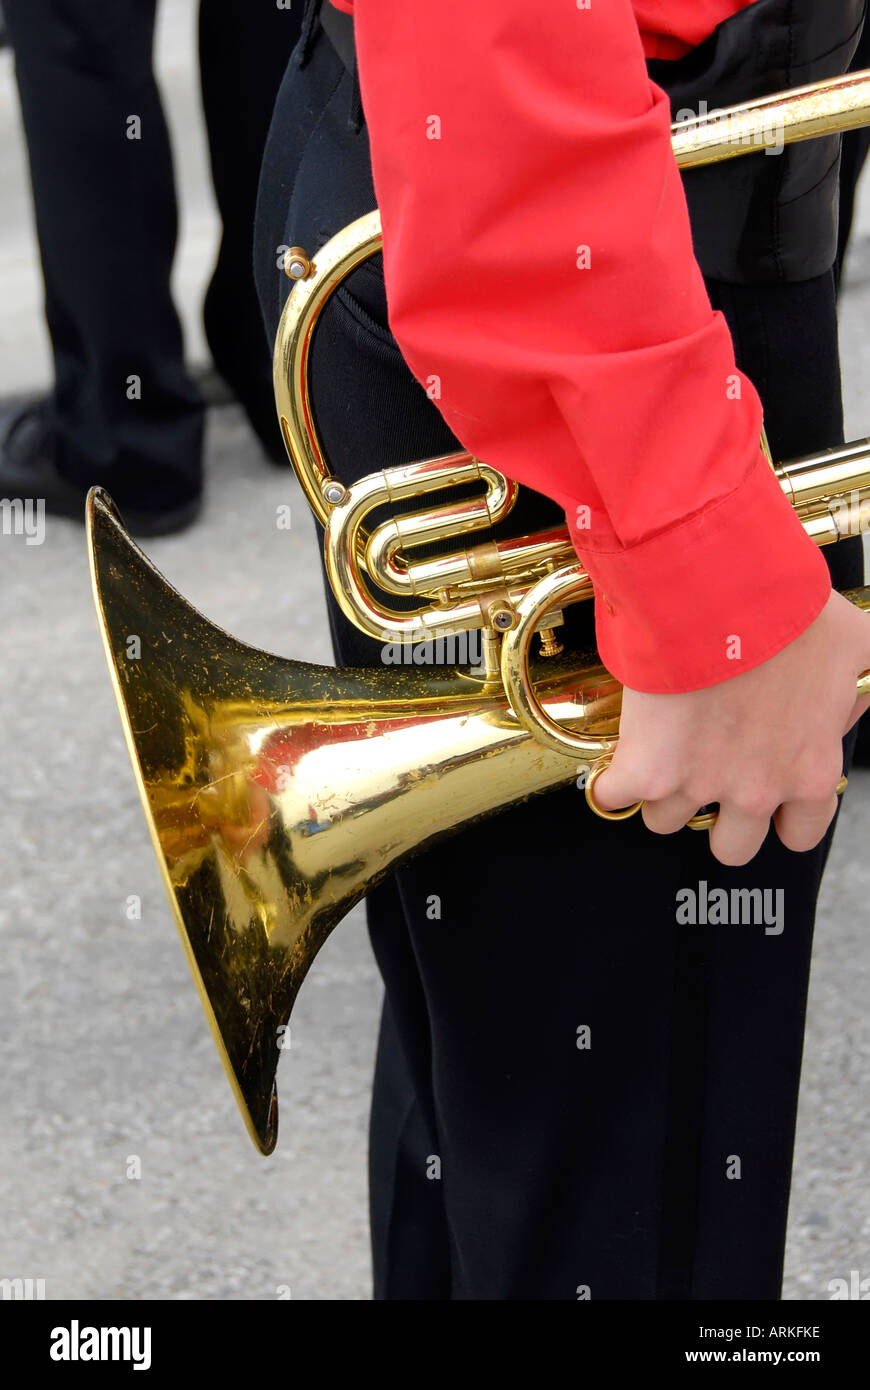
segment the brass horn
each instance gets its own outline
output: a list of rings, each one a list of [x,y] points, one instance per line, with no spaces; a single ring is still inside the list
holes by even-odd
[[[379,216],[375,211],[340,232],[311,260],[297,247],[287,254],[287,272],[297,281],[284,310],[275,353],[276,402],[289,454],[314,512],[325,526],[326,564],[336,596],[357,626],[385,641],[417,641],[479,629],[485,659],[479,669],[407,665],[344,671],[291,661],[248,647],[209,623],[172,588],[130,539],[107,493],[95,488],[88,499],[87,526],[93,588],[107,659],[145,814],[178,929],[213,1035],[250,1136],[265,1155],[277,1139],[276,1070],[292,1005],[306,972],[331,929],[377,882],[417,851],[474,820],[584,775],[617,736],[621,688],[593,653],[564,653],[553,635],[563,605],[591,593],[564,527],[496,544],[486,532],[512,508],[517,488],[495,470],[463,453],[386,470],[348,488],[332,475],[317,436],[307,385],[311,336],[327,298],[350,271],[380,248]],[[801,139],[870,121],[870,74],[865,73],[718,114],[674,131],[681,164],[704,163],[764,146],[733,135],[750,129],[762,106],[762,135],[781,107],[784,139]],[[819,545],[856,532],[870,503],[870,439],[778,468],[779,480]],[[467,481],[480,483],[481,496],[367,527],[369,515],[384,502]],[[414,559],[415,547],[445,536],[469,536],[478,543],[433,560]],[[417,613],[391,608],[370,591],[369,576],[382,591],[418,597]],[[848,594],[861,609],[870,609],[870,588]],[[533,632],[542,635],[541,653],[529,657]],[[128,640],[140,637],[135,660]]]
[[[171,905],[210,1026],[251,1136],[264,1154],[274,1147],[277,1129],[276,1071],[285,1024],[308,967],[334,925],[386,874],[416,851],[465,823],[578,777],[576,757],[542,749],[514,718],[501,684],[446,668],[409,666],[341,671],[288,660],[245,646],[204,619],[171,587],[129,538],[105,492],[95,489],[89,498],[88,523],[94,586],[107,656],[145,813]],[[613,734],[618,724],[620,686],[591,656],[578,667],[576,658],[547,666],[543,700],[554,718],[581,721],[586,729]],[[140,658],[128,658],[130,633],[140,637]]]

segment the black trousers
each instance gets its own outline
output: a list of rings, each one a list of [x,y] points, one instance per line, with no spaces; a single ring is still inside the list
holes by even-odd
[[[53,412],[60,471],[84,486],[99,482],[110,488],[118,503],[158,508],[184,502],[201,486],[202,402],[185,369],[180,324],[171,298],[170,277],[176,240],[177,213],[170,143],[151,63],[156,0],[7,0],[5,10],[13,46],[29,157],[55,372]],[[275,430],[270,361],[256,307],[250,251],[258,173],[275,94],[300,29],[299,11],[278,10],[272,0],[201,0],[200,13],[202,88],[216,194],[223,222],[222,248],[206,302],[206,329],[217,364],[254,417]]]
[[[865,126],[847,133],[843,139],[841,167],[841,193],[838,250],[838,262],[842,262],[847,248],[852,228],[857,184],[863,170],[870,147],[870,127]],[[870,65],[870,19],[865,19],[864,29],[851,66],[851,71],[866,70]]]
[[[725,869],[711,857],[706,836],[685,830],[667,839],[650,834],[639,820],[607,825],[588,812],[581,792],[571,787],[521,805],[448,839],[401,870],[368,898],[369,935],[386,985],[371,1116],[371,1213],[377,1299],[778,1299],[815,902],[830,839],[806,855],[790,854],[772,833],[749,867]],[[289,283],[276,267],[276,248],[295,243],[311,250],[374,205],[366,131],[354,118],[352,80],[317,26],[293,55],[279,94],[263,168],[257,219],[256,276],[270,342]],[[313,346],[312,389],[316,420],[337,473],[345,479],[458,446],[408,370],[387,328],[380,261],[360,268],[323,313]],[[761,291],[711,283],[710,292],[732,326],[741,363],[761,389],[774,450],[787,457],[842,438],[833,277]],[[675,895],[702,885],[782,891],[782,931],[762,925],[679,925]],[[341,664],[378,664],[381,649],[344,620],[329,597],[334,648]],[[512,527],[561,519],[550,501],[526,491]],[[840,583],[860,581],[860,552],[853,545],[832,556]],[[574,608],[571,623],[579,636],[592,619]]]

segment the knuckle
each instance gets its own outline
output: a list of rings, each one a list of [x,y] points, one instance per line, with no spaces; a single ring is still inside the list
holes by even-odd
[[[733,809],[742,817],[753,819],[769,819],[776,807],[776,803],[767,789],[761,788],[741,787],[734,792],[730,799]]]
[[[813,802],[828,802],[835,794],[837,784],[841,775],[842,761],[839,757],[835,759],[817,759],[798,770],[796,799]]]
[[[720,795],[719,791],[705,784],[695,782],[688,785],[685,790],[687,798],[698,808],[719,802]]]
[[[833,796],[836,783],[831,781],[823,781],[819,779],[813,779],[804,785],[801,795],[801,800],[812,803],[820,807],[827,804]]]
[[[652,769],[641,773],[639,781],[640,790],[639,794],[644,801],[651,802],[658,802],[664,800],[673,794],[676,789],[676,779],[666,770]]]

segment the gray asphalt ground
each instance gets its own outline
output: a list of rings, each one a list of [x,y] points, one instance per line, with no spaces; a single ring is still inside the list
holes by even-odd
[[[282,1127],[277,1153],[262,1160],[245,1136],[188,976],[139,809],[93,616],[82,530],[72,523],[50,522],[43,546],[0,538],[0,735],[2,782],[0,801],[0,1025],[4,1063],[0,1079],[0,1278],[43,1278],[48,1298],[273,1299],[368,1299],[370,1290],[366,1211],[365,1130],[380,988],[358,910],[328,942],[300,997],[279,1075]],[[850,785],[819,911],[787,1257],[786,1299],[825,1300],[830,1279],[870,1275],[868,944],[870,773],[856,772]],[[215,622],[252,644],[315,661],[329,661],[312,523],[292,475],[266,464],[237,409],[212,411],[208,439],[208,500],[202,523],[186,536],[148,543],[148,552],[175,585]],[[9,54],[0,59],[0,396],[36,389],[49,379]],[[195,318],[216,234],[191,75],[192,12],[182,0],[164,3],[159,53],[183,187],[183,235],[177,276],[192,358],[202,360],[202,338]],[[850,437],[870,432],[870,188],[866,185],[841,319]],[[128,921],[124,906],[131,893],[142,897],[142,920]],[[275,526],[276,506],[293,507],[290,533]],[[127,1176],[137,1156],[142,1177]]]

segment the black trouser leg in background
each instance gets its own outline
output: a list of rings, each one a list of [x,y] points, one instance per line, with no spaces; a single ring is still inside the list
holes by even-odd
[[[852,228],[857,185],[870,149],[870,128],[865,126],[847,133],[843,136],[840,185],[841,193],[838,250],[838,265],[843,262]],[[858,71],[870,68],[870,16],[866,20],[861,38],[850,71]]]
[[[815,900],[831,838],[806,855],[791,854],[772,832],[754,862],[739,870],[717,864],[702,833],[653,836],[638,819],[611,825],[594,817],[572,785],[473,826],[415,859],[368,899],[370,937],[386,986],[371,1122],[371,1202],[375,1297],[386,1299],[777,1299],[779,1294]],[[289,284],[275,266],[274,246],[297,243],[313,253],[328,237],[375,205],[365,129],[353,121],[352,80],[317,27],[295,52],[280,91],[264,162],[257,221],[256,276],[270,343]],[[311,389],[317,422],[335,472],[348,482],[381,467],[458,447],[435,408],[408,371],[388,330],[380,261],[361,267],[325,309],[313,343]],[[711,295],[729,319],[742,367],[759,383],[775,450],[795,454],[842,438],[832,278],[759,291],[711,284]],[[700,886],[767,890],[782,910],[768,924],[684,925],[677,922],[677,893]],[[335,653],[343,664],[380,664],[380,649],[345,620],[328,594]],[[525,490],[508,529],[519,530],[562,519],[552,503]],[[859,578],[860,548],[829,551],[841,582]],[[576,637],[588,636],[592,615],[573,607],[567,624]]]
[[[839,288],[843,264],[847,254],[854,223],[854,212],[859,182],[870,150],[870,128],[865,127],[844,134],[842,148],[840,190],[840,215],[836,275]],[[858,765],[870,766],[870,716],[865,715],[859,722],[855,751],[855,760]],[[863,70],[870,67],[870,19],[867,19],[851,70]]]
[[[222,236],[217,264],[206,297],[204,311],[206,334],[215,364],[245,408],[266,450],[283,463],[287,458],[278,428],[273,394],[271,353],[264,339],[253,279],[252,248],[255,209],[260,166],[276,94],[300,30],[302,5],[280,10],[272,0],[200,0],[199,39],[201,84],[215,194],[222,221]]]
[[[15,61],[29,155],[38,234],[45,281],[46,314],[54,352],[57,459],[60,472],[83,486],[98,482],[108,486],[118,504],[157,509],[184,504],[199,493],[201,474],[202,405],[184,366],[180,325],[170,296],[170,275],[176,239],[176,208],[169,141],[151,64],[155,0],[9,0],[5,8]]]

